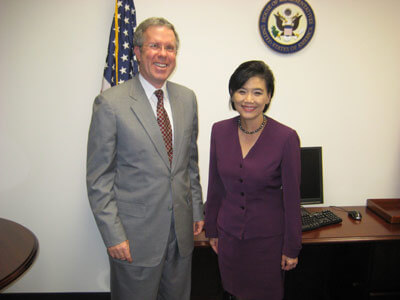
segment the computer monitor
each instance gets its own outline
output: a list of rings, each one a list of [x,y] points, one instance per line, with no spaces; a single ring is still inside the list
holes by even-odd
[[[301,183],[300,187],[301,201],[301,205],[314,204],[323,204],[323,187],[322,164],[322,147],[301,147]]]

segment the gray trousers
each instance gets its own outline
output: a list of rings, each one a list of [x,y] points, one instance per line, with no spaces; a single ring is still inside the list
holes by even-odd
[[[111,300],[189,300],[191,287],[191,273],[192,255],[185,257],[180,257],[174,227],[172,222],[168,241],[166,249],[160,264],[154,267],[139,267],[116,263],[110,258],[111,286]]]

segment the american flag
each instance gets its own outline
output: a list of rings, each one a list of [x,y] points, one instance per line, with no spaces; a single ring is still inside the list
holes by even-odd
[[[138,67],[133,50],[133,38],[136,25],[136,12],[133,0],[116,0],[115,7],[115,11],[110,34],[109,42],[103,81],[102,86],[102,91],[115,85],[120,84],[129,79],[138,72]]]

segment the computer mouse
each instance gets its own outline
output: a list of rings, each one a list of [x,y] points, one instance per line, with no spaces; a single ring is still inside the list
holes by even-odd
[[[361,220],[362,218],[362,216],[360,212],[359,211],[355,211],[355,210],[353,211],[348,211],[348,214],[352,219],[357,220]]]

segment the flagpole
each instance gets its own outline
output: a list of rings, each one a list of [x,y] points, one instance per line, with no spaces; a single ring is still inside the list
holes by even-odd
[[[118,17],[118,0],[116,0],[115,3],[115,13],[114,17],[115,29],[115,78],[116,80],[115,85],[118,85],[118,70],[119,48],[119,36]]]

